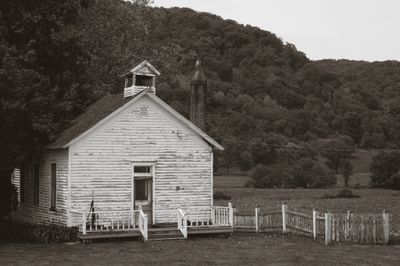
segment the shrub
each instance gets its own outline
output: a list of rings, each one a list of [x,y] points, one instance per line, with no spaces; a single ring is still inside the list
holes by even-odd
[[[391,176],[389,180],[388,181],[388,185],[387,183],[388,187],[389,187],[393,189],[400,190],[400,172],[397,173]]]
[[[11,210],[15,210],[18,204],[18,201],[17,194],[15,186],[4,180],[0,180],[0,218],[5,217],[9,215]]]
[[[338,193],[334,195],[326,194],[322,196],[322,199],[342,198],[360,198],[360,196],[352,193],[354,192],[348,189],[344,189],[338,192]]]
[[[303,158],[294,162],[291,164],[283,163],[285,164],[277,164],[271,167],[268,167],[264,165],[258,165],[252,169],[250,177],[252,186],[260,188],[270,188],[281,187],[294,188],[298,187],[311,188],[317,188],[328,187],[336,184],[336,177],[332,171],[323,167],[311,159],[307,158]]]
[[[231,198],[231,196],[223,193],[224,192],[218,191],[216,192],[214,192],[213,197],[213,199],[218,200],[230,200]]]
[[[26,223],[22,223],[9,220],[0,220],[0,239],[12,241],[19,241],[41,243],[55,243],[73,241],[77,240],[78,230],[77,228],[66,227],[57,225],[37,225]]]
[[[258,188],[267,188],[280,187],[282,183],[278,176],[276,175],[275,174],[273,170],[262,164],[259,164],[253,168],[250,175],[251,181],[252,186]]]

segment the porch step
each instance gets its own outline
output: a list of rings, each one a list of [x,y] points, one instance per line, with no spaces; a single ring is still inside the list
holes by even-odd
[[[158,223],[154,225],[153,224],[151,229],[150,227],[149,230],[156,228],[156,229],[159,228],[175,229],[177,228],[177,223]]]
[[[189,235],[202,234],[222,234],[231,233],[234,231],[232,227],[228,226],[215,226],[217,227],[209,226],[206,226],[202,227],[192,227],[188,228],[188,233]]]
[[[184,238],[181,232],[176,228],[150,228],[148,232],[148,240],[150,241],[154,241],[159,240],[157,241],[168,240],[183,240]]]

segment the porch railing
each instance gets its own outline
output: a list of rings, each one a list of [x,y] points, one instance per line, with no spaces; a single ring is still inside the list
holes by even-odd
[[[139,206],[139,229],[142,235],[144,240],[147,241],[148,239],[148,218],[146,213],[145,215],[143,211]]]
[[[82,224],[79,229],[82,233],[84,235],[88,233],[98,232],[113,231],[126,231],[133,230],[138,228],[136,221],[137,219],[138,211],[96,211],[94,212],[82,212]]]
[[[233,209],[231,204],[229,203],[227,207],[220,206],[196,208],[196,207],[187,208],[185,211],[186,214],[188,227],[212,226],[229,226],[233,227]]]
[[[216,206],[213,208],[213,223],[214,225],[225,226],[229,226],[233,227],[233,209],[231,204],[229,203],[228,207],[224,207]]]
[[[184,238],[187,238],[187,221],[187,217],[183,210],[179,209],[178,210],[178,228],[181,232],[183,234]]]

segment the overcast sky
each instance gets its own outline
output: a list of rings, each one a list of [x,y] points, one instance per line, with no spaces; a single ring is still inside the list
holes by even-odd
[[[400,60],[400,0],[154,0],[156,6],[172,7],[174,6],[191,8],[195,10],[208,12],[227,18],[235,20],[242,24],[249,24],[272,32],[283,39],[283,41],[293,43],[311,59],[333,58],[338,59],[344,58],[358,60],[376,61],[389,60]]]

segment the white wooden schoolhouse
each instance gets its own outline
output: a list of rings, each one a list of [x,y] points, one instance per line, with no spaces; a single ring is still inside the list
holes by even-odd
[[[214,207],[213,202],[213,150],[223,150],[222,146],[204,132],[206,115],[205,102],[207,83],[199,61],[196,65],[196,71],[190,83],[191,95],[190,121],[181,115],[156,95],[156,77],[161,74],[149,62],[145,61],[122,75],[125,79],[125,87],[123,93],[104,97],[92,105],[82,114],[71,122],[46,148],[43,156],[34,161],[26,162],[12,174],[12,181],[18,191],[19,205],[12,215],[15,220],[39,224],[54,224],[72,227],[78,225],[83,236],[100,232],[104,234],[111,233],[140,234],[145,239],[151,239],[152,231],[156,236],[156,228],[162,226],[176,230],[175,234],[185,238],[194,228],[215,228],[231,227],[233,223],[232,207]]]

